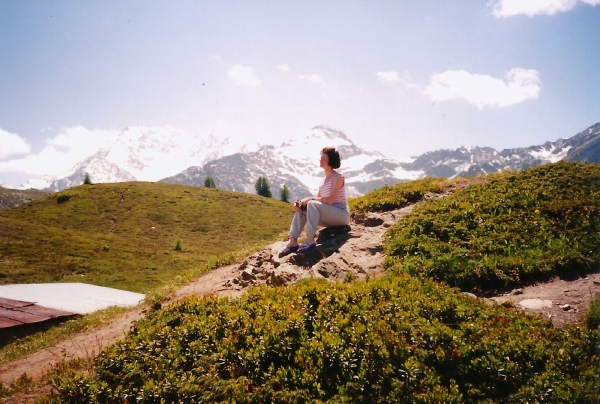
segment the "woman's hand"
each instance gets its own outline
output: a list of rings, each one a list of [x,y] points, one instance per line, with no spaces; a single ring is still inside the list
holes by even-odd
[[[306,206],[307,205],[309,201],[317,199],[313,197],[307,197],[309,198],[305,198],[301,200],[301,204],[304,206]]]
[[[294,203],[294,210],[297,212],[301,211],[303,206],[305,206],[312,200],[316,200],[316,197],[307,197],[309,198],[305,198]]]

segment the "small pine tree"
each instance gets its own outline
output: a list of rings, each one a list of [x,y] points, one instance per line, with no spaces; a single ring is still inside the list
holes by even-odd
[[[271,198],[272,196],[271,189],[270,191],[270,186],[266,177],[260,176],[259,177],[255,184],[255,189],[257,194],[262,196],[265,197]]]
[[[214,180],[211,176],[207,176],[204,181],[204,187],[211,188],[217,188]]]
[[[284,184],[280,191],[280,197],[281,201],[285,202],[289,202],[290,193],[289,190],[285,184]]]
[[[89,175],[86,171],[85,176],[83,184],[91,185],[92,183]]]
[[[174,250],[177,251],[181,251],[183,250],[182,245],[182,243],[180,239],[178,239],[177,238],[176,243]]]

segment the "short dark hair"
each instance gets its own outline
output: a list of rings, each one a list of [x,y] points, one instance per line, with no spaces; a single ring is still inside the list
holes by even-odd
[[[322,149],[322,153],[327,154],[329,163],[328,161],[329,166],[335,169],[339,168],[341,164],[341,157],[338,151],[333,147],[325,147]]]

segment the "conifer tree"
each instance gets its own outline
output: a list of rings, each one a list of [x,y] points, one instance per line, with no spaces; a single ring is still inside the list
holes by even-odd
[[[204,181],[204,187],[211,188],[217,188],[214,180],[211,176],[207,176]]]
[[[83,184],[91,185],[92,183],[89,175],[86,171],[85,176]]]
[[[266,197],[271,198],[272,196],[271,189],[270,191],[270,186],[266,177],[260,176],[259,177],[255,184],[255,189],[257,194]]]
[[[285,202],[289,202],[290,193],[289,190],[285,184],[284,184],[280,191],[280,197],[281,201]]]

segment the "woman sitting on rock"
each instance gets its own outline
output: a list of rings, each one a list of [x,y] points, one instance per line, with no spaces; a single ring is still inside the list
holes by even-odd
[[[345,181],[344,176],[334,170],[340,167],[341,159],[339,152],[332,147],[326,147],[321,150],[320,166],[325,172],[325,178],[319,187],[319,191],[316,197],[311,197],[303,199],[294,205],[295,214],[291,225],[288,244],[278,253],[280,258],[294,252],[303,253],[310,251],[316,247],[315,234],[318,226],[326,227],[348,225],[350,221],[350,214],[345,193]],[[304,243],[298,245],[298,237],[306,225],[306,237]]]

